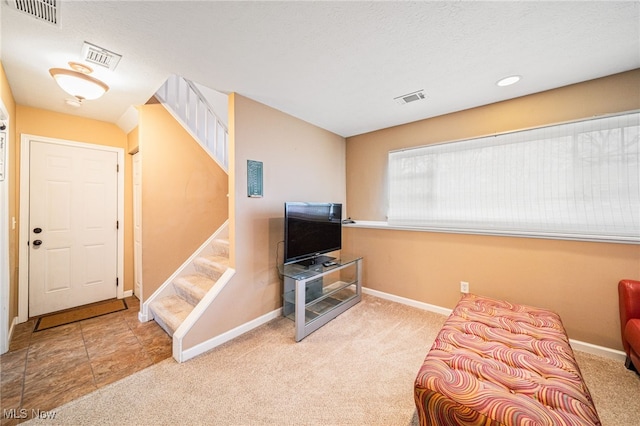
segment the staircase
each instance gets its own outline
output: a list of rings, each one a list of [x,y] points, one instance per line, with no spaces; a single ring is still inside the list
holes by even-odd
[[[193,82],[172,74],[158,90],[155,95],[182,126],[192,135],[205,150],[224,170],[228,172],[228,149],[229,139],[228,130],[222,121],[216,116],[206,98],[200,91]]]
[[[173,356],[179,363],[190,358],[183,347],[183,340],[207,310],[235,272],[229,265],[228,220],[196,250],[142,305],[138,316],[141,322],[155,320],[173,339]],[[228,131],[223,123],[217,118],[207,100],[193,83],[181,77],[172,75],[156,93],[156,97],[173,116],[191,135],[218,164],[223,170],[228,171]]]
[[[209,251],[201,254],[194,258],[181,274],[171,280],[171,288],[165,291],[165,295],[150,302],[149,309],[153,318],[172,338],[176,331],[218,281],[229,267],[229,243],[227,239],[216,238],[211,243]]]

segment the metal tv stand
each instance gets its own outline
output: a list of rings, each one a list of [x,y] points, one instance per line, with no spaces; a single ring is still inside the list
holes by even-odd
[[[283,315],[295,321],[295,338],[298,342],[362,300],[361,286],[362,268],[362,257],[350,256],[342,256],[332,261],[336,264],[325,268],[321,263],[307,266],[297,264],[283,265],[278,266],[284,278],[283,305]]]

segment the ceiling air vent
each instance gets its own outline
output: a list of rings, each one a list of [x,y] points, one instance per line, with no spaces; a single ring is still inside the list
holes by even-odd
[[[59,25],[59,9],[61,0],[6,0],[7,5],[21,12],[28,14],[35,18],[55,25]]]
[[[107,68],[113,71],[118,64],[122,56],[113,52],[92,44],[85,41],[83,45],[82,54],[84,61]]]
[[[423,89],[410,93],[394,98],[394,99],[397,103],[402,105],[405,104],[412,102],[426,99],[426,96]]]

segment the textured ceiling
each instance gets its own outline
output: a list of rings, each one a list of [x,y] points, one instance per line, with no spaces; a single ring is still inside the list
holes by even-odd
[[[222,93],[239,93],[345,137],[571,84],[640,67],[640,2],[247,2],[137,1],[61,2],[59,26],[48,24],[16,11],[1,0],[1,57],[13,95],[18,104],[85,116],[116,123],[131,105],[144,104],[172,72]],[[115,72],[96,69],[96,76],[108,83],[112,89],[103,97],[75,109],[64,104],[65,95],[47,73],[50,67],[65,67],[68,61],[78,60],[84,40],[123,55]],[[423,88],[428,99],[404,105],[397,104],[393,98]],[[505,88],[496,87],[495,81],[510,74],[521,74],[521,83]]]

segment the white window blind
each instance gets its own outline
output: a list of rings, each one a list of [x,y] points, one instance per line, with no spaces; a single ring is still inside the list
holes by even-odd
[[[392,225],[477,233],[489,233],[640,243],[640,113],[632,113],[492,136],[389,152],[389,202],[388,223]]]

